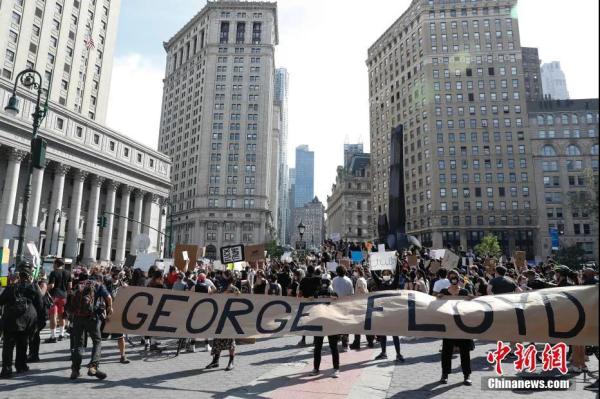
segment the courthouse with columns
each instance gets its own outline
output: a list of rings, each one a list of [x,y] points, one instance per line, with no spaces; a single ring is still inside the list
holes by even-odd
[[[170,158],[76,113],[51,103],[49,111],[40,128],[39,135],[48,142],[45,169],[33,169],[32,189],[29,205],[27,242],[35,242],[41,255],[57,255],[89,264],[102,261],[123,262],[127,254],[136,250],[131,244],[133,237],[140,233],[148,234],[151,242],[148,252],[158,252],[162,255],[165,245],[165,238],[167,206],[166,201],[170,188]],[[22,201],[29,170],[32,117],[35,101],[33,94],[19,90],[20,112],[15,118],[4,111],[12,90],[10,82],[0,78],[0,246],[10,249],[11,262],[16,252],[17,242],[14,232],[21,219]],[[107,221],[105,228],[97,227],[97,217],[105,215]]]

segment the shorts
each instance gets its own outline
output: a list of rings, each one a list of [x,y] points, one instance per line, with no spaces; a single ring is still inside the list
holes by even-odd
[[[64,313],[64,309],[66,302],[66,298],[59,297],[55,297],[53,300],[53,304],[50,308],[49,310],[49,314],[52,315],[56,314],[61,315]]]

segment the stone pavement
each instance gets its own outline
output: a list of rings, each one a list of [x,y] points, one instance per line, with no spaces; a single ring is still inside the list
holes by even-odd
[[[167,340],[167,349],[161,353],[143,354],[140,346],[132,347],[128,344],[130,365],[121,365],[118,361],[118,352],[115,341],[104,341],[102,369],[109,374],[104,382],[88,377],[82,368],[82,377],[74,382],[68,379],[70,371],[68,340],[54,344],[42,344],[40,363],[31,365],[31,370],[10,380],[0,380],[0,398],[84,398],[95,396],[105,399],[131,397],[142,394],[143,399],[174,397],[178,399],[193,398],[280,398],[288,399],[335,398],[367,399],[372,398],[458,398],[462,399],[507,398],[526,394],[528,398],[595,398],[596,394],[582,389],[585,384],[582,376],[574,378],[577,390],[564,392],[539,392],[483,391],[481,387],[482,377],[495,375],[485,359],[486,352],[496,347],[492,344],[479,342],[472,353],[473,387],[463,386],[458,356],[453,359],[454,374],[450,376],[448,385],[439,385],[441,340],[420,339],[402,343],[402,353],[406,359],[406,363],[395,365],[393,343],[388,343],[389,360],[373,361],[379,349],[366,349],[341,353],[341,373],[338,379],[331,379],[331,358],[325,342],[320,376],[314,377],[307,376],[312,369],[312,347],[300,348],[296,346],[298,336],[259,340],[254,345],[239,345],[235,371],[224,372],[228,358],[224,352],[220,369],[202,370],[210,361],[210,355],[201,348],[196,354],[182,353],[175,358],[175,340]],[[506,374],[514,375],[512,364],[508,361],[502,363]],[[590,370],[598,371],[598,362],[594,357],[589,363]]]

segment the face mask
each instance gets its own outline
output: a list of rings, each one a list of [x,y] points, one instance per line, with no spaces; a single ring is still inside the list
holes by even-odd
[[[389,281],[391,278],[391,276],[389,275],[385,275],[382,277],[384,281]]]
[[[355,272],[353,273],[354,277],[359,277],[359,276],[358,272]]]
[[[457,285],[459,280],[455,278],[451,279],[450,280],[451,284],[453,285]]]

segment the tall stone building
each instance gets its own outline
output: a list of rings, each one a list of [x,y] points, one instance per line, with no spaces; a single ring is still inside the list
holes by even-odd
[[[577,202],[577,196],[588,195],[598,187],[589,180],[590,174],[598,177],[599,163],[599,99],[555,100],[546,100],[527,103],[531,139],[537,196],[539,225],[540,256],[544,259],[551,253],[552,247],[550,229],[558,231],[560,248],[578,244],[584,249],[588,258],[597,262],[599,258],[597,241],[599,232],[597,216]]]
[[[288,225],[288,215],[289,209],[288,205],[289,183],[289,178],[287,156],[288,134],[288,104],[289,74],[285,68],[278,68],[275,72],[275,104],[280,108],[280,128],[278,178],[278,201],[277,224],[277,233],[280,244],[285,244]]]
[[[332,187],[332,194],[327,197],[327,204],[326,237],[332,239],[338,237],[343,240],[361,242],[375,237],[375,230],[372,222],[371,195],[370,156],[364,153],[354,153],[349,159],[347,166],[338,166],[336,180]]]
[[[28,68],[37,70],[44,78],[44,87],[50,90],[50,100],[71,111],[101,123],[105,122],[120,8],[120,0],[38,1],[17,1],[4,1],[0,7],[0,26],[6,27],[0,30],[0,78],[12,82],[20,71]]]
[[[306,242],[307,249],[319,248],[325,238],[325,223],[324,219],[325,209],[323,205],[317,197],[314,197],[311,201],[307,202],[304,206],[294,209],[294,220],[291,241],[292,246],[294,246],[296,242],[300,240],[299,232],[297,227],[301,222],[305,227],[305,232],[303,236],[303,241]]]
[[[278,43],[277,14],[276,3],[232,1],[211,1],[164,45],[167,55],[159,145],[160,151],[171,156],[173,163],[171,200],[175,207],[175,234],[176,242],[206,245],[208,257],[216,257],[219,247],[235,243],[252,244],[268,241],[276,226],[277,199],[273,195],[277,187],[278,143],[277,108],[274,104],[275,67],[274,60],[275,47]]]
[[[522,53],[523,70],[526,101],[537,101],[543,99],[542,79],[540,65],[540,61],[537,48],[521,47]]]
[[[512,253],[516,248],[526,250],[530,259],[535,254],[536,198],[532,176],[531,153],[526,133],[525,96],[522,58],[518,22],[514,17],[515,0],[501,1],[452,2],[437,0],[413,0],[408,9],[368,50],[368,60],[370,113],[371,163],[374,215],[388,214],[389,189],[390,137],[393,127],[404,125],[404,169],[403,180],[406,202],[406,232],[417,237],[425,246],[473,248],[487,232],[497,234],[506,253]]]
[[[556,61],[543,64],[541,67],[541,71],[543,91],[544,95],[554,99],[570,99],[569,95],[565,75],[560,66],[560,62]]]
[[[289,184],[288,197],[287,218],[288,222],[286,232],[286,244],[293,244],[292,240],[291,242],[293,231],[297,229],[294,223],[294,216],[293,214],[294,210],[295,188],[296,176],[295,172],[295,168],[289,168],[289,179],[288,177]]]

